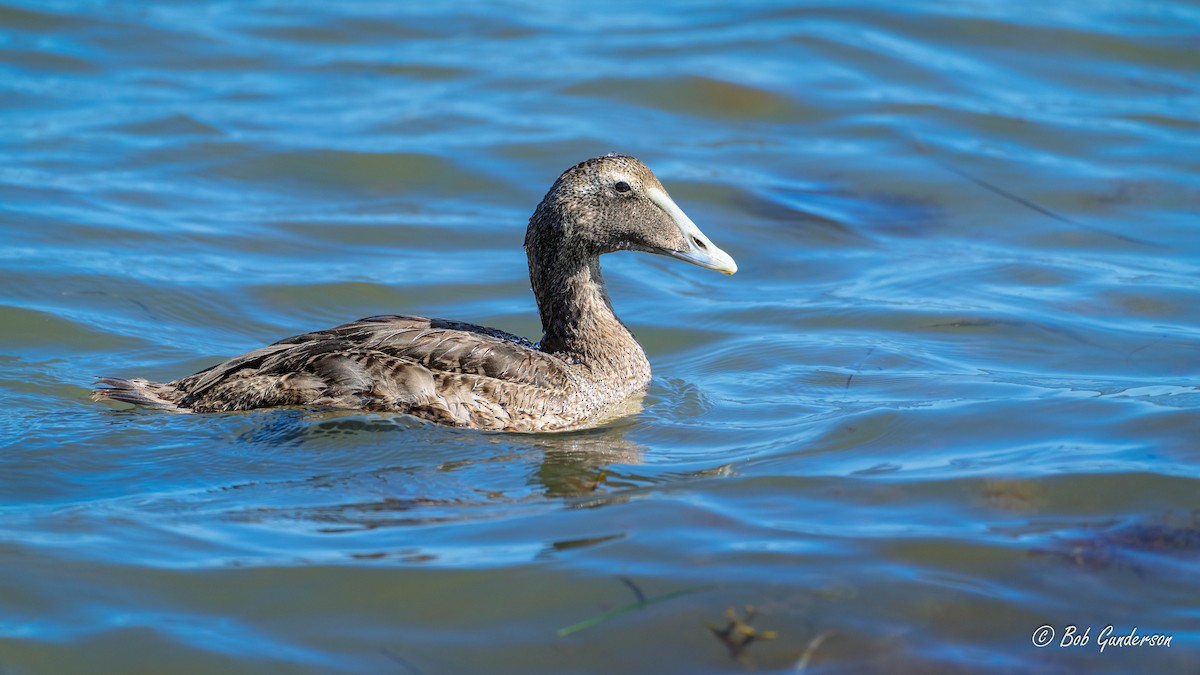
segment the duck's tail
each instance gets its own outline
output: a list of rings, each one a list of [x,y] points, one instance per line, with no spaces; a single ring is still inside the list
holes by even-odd
[[[99,377],[96,383],[107,387],[92,390],[92,399],[96,401],[109,400],[156,408],[179,410],[188,410],[177,405],[181,394],[170,385],[152,382],[141,378],[129,380],[119,378]]]

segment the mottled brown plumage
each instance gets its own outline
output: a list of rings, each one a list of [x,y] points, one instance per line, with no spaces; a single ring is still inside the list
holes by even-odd
[[[399,412],[447,425],[506,431],[547,431],[582,427],[602,421],[628,399],[644,390],[650,379],[650,366],[640,345],[613,312],[597,261],[599,255],[624,249],[668,255],[731,275],[737,270],[732,258],[713,245],[671,200],[651,171],[635,158],[611,154],[582,162],[559,176],[530,219],[525,241],[531,279],[545,335],[538,345],[496,329],[445,320],[401,315],[374,316],[333,328],[288,338],[170,383],[155,383],[140,379],[102,378],[92,397],[198,413],[284,406]]]

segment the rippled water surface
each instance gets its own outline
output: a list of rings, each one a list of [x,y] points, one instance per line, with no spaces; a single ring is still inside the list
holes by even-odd
[[[729,3],[533,3],[59,2],[0,3],[0,669],[5,673],[254,673],[1195,672],[1200,645],[1200,7],[1191,2]],[[742,269],[730,278],[664,258],[620,252],[603,261],[616,308],[645,346],[656,375],[642,411],[598,430],[516,436],[439,428],[396,417],[285,410],[194,417],[90,402],[94,375],[173,379],[282,337],[377,313],[406,312],[474,321],[535,338],[540,334],[521,247],[526,219],[556,175],[575,162],[613,149],[645,159],[692,218]],[[1171,646],[1099,647],[1107,626],[1116,634],[1171,635]],[[725,612],[749,605],[757,638],[747,643]],[[1060,646],[1073,624],[1090,644]],[[1055,631],[1049,647],[1033,645],[1044,625]]]

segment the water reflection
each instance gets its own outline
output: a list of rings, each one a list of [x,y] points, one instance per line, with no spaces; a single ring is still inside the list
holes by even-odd
[[[325,535],[400,527],[424,527],[562,507],[562,500],[570,500],[569,506],[598,505],[621,499],[620,493],[662,480],[638,475],[625,468],[642,463],[645,447],[628,437],[635,424],[621,419],[603,428],[544,435],[494,434],[437,427],[406,416],[284,410],[249,416],[237,437],[246,452],[277,454],[284,447],[296,457],[309,457],[323,471],[284,481],[255,481],[218,488],[217,493],[238,493],[227,501],[226,519],[248,523],[271,524]],[[587,539],[547,543],[550,548],[574,548]],[[364,457],[373,460],[372,469],[362,469]],[[212,491],[195,499],[212,500]],[[166,502],[156,508],[173,508]]]

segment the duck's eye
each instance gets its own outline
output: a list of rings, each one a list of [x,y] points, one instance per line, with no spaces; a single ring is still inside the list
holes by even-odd
[[[631,186],[627,182],[623,181],[618,181],[620,182],[615,183],[614,188],[617,192],[623,193],[627,193],[631,190]]]

